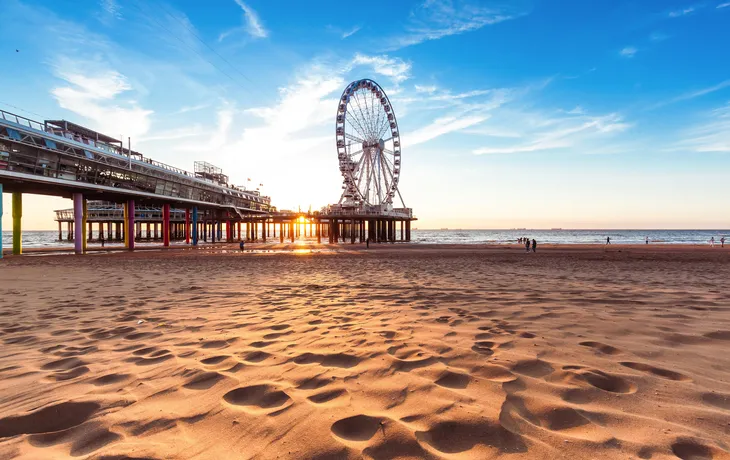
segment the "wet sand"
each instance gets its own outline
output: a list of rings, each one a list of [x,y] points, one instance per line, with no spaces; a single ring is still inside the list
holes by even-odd
[[[694,246],[538,246],[538,253],[525,254],[521,247],[391,245],[298,247],[277,244],[248,246],[255,252],[238,253],[233,246],[194,250],[120,252],[79,257],[61,255],[8,257],[0,265],[0,458],[206,459],[233,458],[336,459],[345,458],[730,459],[730,249]]]

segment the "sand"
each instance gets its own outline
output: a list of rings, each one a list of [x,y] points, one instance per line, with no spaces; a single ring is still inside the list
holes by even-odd
[[[537,254],[524,254],[520,248],[380,246],[367,251],[359,245],[311,254],[290,252],[291,246],[255,246],[272,252],[239,253],[224,249],[159,251],[71,256],[6,257],[0,264],[0,458],[199,459],[245,458],[320,459],[369,458],[526,459],[730,459],[730,248],[666,247],[539,247]]]

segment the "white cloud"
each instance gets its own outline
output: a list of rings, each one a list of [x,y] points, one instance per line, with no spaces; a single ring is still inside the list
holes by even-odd
[[[521,135],[522,142],[511,144],[505,144],[480,148],[473,151],[476,155],[487,154],[506,154],[532,152],[559,149],[577,149],[589,153],[597,140],[606,138],[629,129],[631,125],[624,122],[621,116],[615,113],[599,116],[578,115],[573,117],[555,118],[537,116],[532,121],[528,115],[517,114],[527,128],[527,132]]]
[[[225,31],[219,35],[218,42],[222,41],[233,34],[240,31],[244,31],[254,38],[266,38],[269,34],[268,30],[264,27],[256,11],[241,0],[234,0],[239,7],[244,11],[244,26],[235,28]]]
[[[632,46],[628,46],[621,49],[619,53],[622,57],[631,58],[638,52],[638,49]]]
[[[359,31],[361,30],[361,26],[356,26],[354,27],[348,31],[343,32],[341,38],[344,39],[345,39],[355,34]]]
[[[722,3],[716,6],[718,7],[715,8],[719,9],[726,8],[726,7],[730,7],[730,2],[725,2],[727,3]]]
[[[372,66],[374,72],[391,78],[396,83],[400,83],[410,78],[411,64],[399,58],[391,58],[386,55],[374,56],[370,56],[357,53],[352,60],[349,67],[353,67],[363,65],[367,65]]]
[[[669,36],[661,32],[653,32],[649,37],[651,41],[658,42],[666,40],[670,37]]]
[[[389,49],[398,49],[431,40],[437,40],[447,36],[456,35],[476,30],[486,26],[513,19],[526,13],[495,6],[486,6],[470,0],[426,0],[412,11],[405,29],[406,33],[390,39]]]
[[[133,89],[126,77],[115,70],[109,69],[95,62],[75,61],[65,57],[60,57],[53,69],[56,76],[65,81],[69,85],[55,87],[50,91],[61,107],[71,111],[91,121],[96,129],[113,137],[122,134],[126,136],[138,136],[148,132],[150,125],[150,116],[153,112],[142,108],[132,100],[123,101],[117,97]]]
[[[668,13],[668,17],[675,18],[683,16],[688,15],[694,12],[696,9],[693,5],[692,7],[688,7],[676,10],[671,11]]]
[[[415,85],[414,89],[419,93],[426,93],[431,94],[435,92],[438,88],[434,85],[427,86],[421,85]]]

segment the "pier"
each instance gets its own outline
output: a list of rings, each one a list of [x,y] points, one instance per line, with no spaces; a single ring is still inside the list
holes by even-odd
[[[131,139],[117,139],[66,120],[37,121],[0,110],[0,193],[12,193],[13,255],[22,254],[22,195],[26,193],[72,198],[74,207],[56,211],[59,240],[73,241],[75,254],[85,254],[89,241],[122,241],[130,251],[138,241],[161,241],[166,248],[176,241],[196,245],[198,241],[215,242],[284,240],[292,241],[301,236],[331,243],[380,242],[410,241],[411,222],[416,220],[411,209],[404,206],[398,187],[401,165],[400,135],[393,110],[382,88],[370,79],[354,81],[345,90],[337,108],[336,120],[337,156],[343,183],[340,201],[314,212],[279,211],[271,203],[271,198],[253,190],[231,184],[221,169],[207,162],[195,162],[193,173],[146,157],[131,148]],[[347,107],[358,92],[370,93],[379,102],[360,120],[347,118]],[[392,206],[396,194],[403,207]],[[0,217],[4,214],[0,199]],[[0,240],[0,258],[3,252]]]

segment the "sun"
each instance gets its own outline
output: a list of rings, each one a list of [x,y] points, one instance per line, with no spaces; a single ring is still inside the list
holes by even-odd
[[[298,219],[298,222],[300,223],[304,223],[306,222],[306,218],[305,220],[304,216],[300,216]]]

